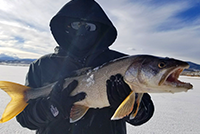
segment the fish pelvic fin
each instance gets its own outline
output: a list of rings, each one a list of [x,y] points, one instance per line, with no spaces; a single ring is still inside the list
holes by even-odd
[[[6,81],[0,81],[0,88],[6,92],[11,98],[11,100],[6,107],[2,116],[0,120],[0,123],[3,123],[11,119],[16,116],[24,110],[24,109],[28,104],[25,99],[25,95],[24,95],[27,90],[31,88],[29,87],[15,83]]]
[[[73,123],[79,120],[85,115],[89,108],[89,107],[83,105],[79,105],[77,104],[78,105],[74,104],[76,105],[72,106],[70,114],[70,123]]]
[[[117,120],[122,118],[128,115],[132,112],[134,106],[135,100],[135,93],[132,91],[120,105],[115,112],[111,119],[112,120]]]
[[[136,105],[136,109],[131,113],[130,118],[130,119],[134,119],[137,114],[139,110],[140,103],[142,99],[143,95],[143,93],[138,93],[138,95],[135,103]]]

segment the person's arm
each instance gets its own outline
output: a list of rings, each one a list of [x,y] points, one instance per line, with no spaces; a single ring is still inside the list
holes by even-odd
[[[122,75],[119,74],[111,76],[109,80],[108,79],[106,84],[107,86],[107,93],[109,102],[112,108],[117,109],[118,107],[123,101],[129,95],[131,91],[130,87],[124,82]],[[143,97],[140,104],[139,110],[135,118],[133,119],[128,118],[130,117],[125,117],[126,121],[131,124],[136,126],[139,125],[140,125],[148,121],[152,116],[154,112],[154,106],[150,96],[146,93],[144,93]]]
[[[35,130],[42,126],[46,123],[44,119],[43,121],[38,114],[36,109],[39,108],[40,110],[40,106],[44,99],[42,98],[37,98],[37,99],[30,101],[26,108],[18,115],[16,117],[17,121],[22,125],[20,126],[26,127],[32,130]],[[40,70],[40,69],[37,65],[36,67],[36,63],[32,63],[29,68],[28,72],[26,76],[25,85],[34,88],[36,88],[41,86],[40,81],[41,83]]]

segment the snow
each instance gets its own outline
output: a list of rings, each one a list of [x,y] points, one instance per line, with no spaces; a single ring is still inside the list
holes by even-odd
[[[10,66],[0,65],[0,81],[10,81],[20,83],[20,84],[24,84],[25,78],[26,72],[27,74],[28,67],[18,66]],[[9,121],[1,124],[0,125],[0,133],[3,134],[33,134],[36,133],[20,126],[20,125],[16,120],[15,118],[14,118]],[[6,106],[10,100],[10,98],[4,91],[0,90],[0,116],[2,115],[4,110]]]
[[[180,80],[192,83],[194,87],[193,90],[189,90],[186,94],[185,92],[172,94],[171,93],[155,94],[151,94],[152,99],[154,102],[155,108],[155,112],[153,117],[146,123],[140,126],[134,126],[127,124],[127,128],[128,134],[159,134],[163,133],[168,134],[199,134],[200,130],[200,125],[199,127],[200,121],[200,90],[197,88],[200,87],[200,77],[191,77],[181,76]],[[10,66],[0,65],[0,80],[16,82],[19,83],[24,84],[25,76],[29,67],[14,66]],[[34,134],[35,132],[22,127],[18,123],[15,118],[7,122],[0,124],[0,134]],[[1,116],[7,104],[10,100],[10,98],[7,94],[0,90],[0,114]]]
[[[173,94],[169,93],[157,94],[151,94],[151,97],[154,102],[155,108],[154,116],[145,124],[141,126],[134,127],[130,125],[128,125],[128,130],[129,134],[162,134],[160,133],[169,134],[199,134],[200,132],[200,125],[199,127],[200,121],[200,88],[199,90],[200,84],[200,77],[191,77],[181,76],[180,79],[185,82],[189,82],[193,84],[193,89],[186,92],[177,93]]]

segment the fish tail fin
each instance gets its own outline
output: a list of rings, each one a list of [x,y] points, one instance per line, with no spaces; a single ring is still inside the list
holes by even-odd
[[[6,92],[11,98],[11,100],[7,106],[6,107],[3,114],[1,120],[0,118],[0,123],[3,123],[11,119],[16,116],[21,112],[25,109],[24,108],[29,104],[26,102],[25,95],[25,91],[26,91],[31,88],[29,87],[15,83],[6,81],[0,81],[0,88]]]

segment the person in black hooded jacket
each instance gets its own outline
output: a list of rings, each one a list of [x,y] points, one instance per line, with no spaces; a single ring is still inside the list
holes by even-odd
[[[63,82],[63,78],[72,76],[74,71],[87,67],[94,68],[99,66],[112,60],[127,55],[107,48],[116,40],[117,32],[114,26],[100,6],[93,0],[71,0],[53,17],[50,23],[50,27],[53,35],[59,46],[55,47],[55,52],[44,56],[31,64],[26,79],[26,85],[34,88],[41,87],[53,82],[58,81],[54,86],[52,91],[48,97],[39,98],[29,101],[29,105],[17,116],[17,121],[24,127],[34,130],[39,134],[116,134],[126,134],[126,122],[136,126],[145,123],[152,117],[154,110],[154,106],[149,95],[145,93],[142,99],[138,113],[134,119],[130,120],[128,116],[118,120],[110,120],[115,110],[130,92],[129,86],[123,81],[123,77],[119,74],[113,74],[109,80],[105,80],[105,84],[107,88],[108,99],[111,106],[99,109],[89,109],[82,119],[74,123],[69,123],[70,109],[74,102],[84,99],[85,95],[84,93],[80,93],[75,96],[70,96],[70,92],[75,89],[78,83],[75,79],[67,88],[62,89]]]

